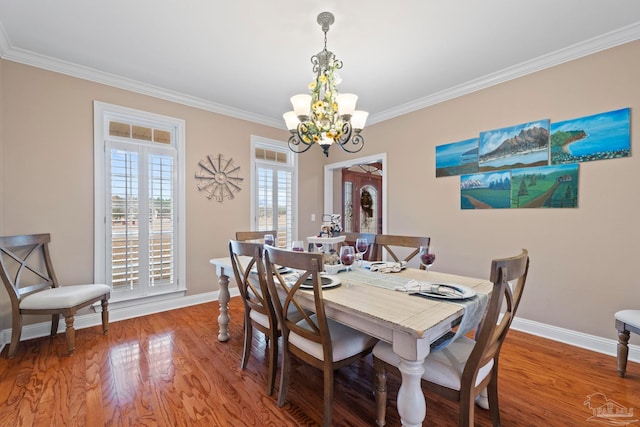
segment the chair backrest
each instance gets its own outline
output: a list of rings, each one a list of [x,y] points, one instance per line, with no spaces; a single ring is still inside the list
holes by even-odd
[[[237,241],[232,239],[229,243],[229,251],[232,263],[235,279],[245,305],[245,313],[248,317],[249,310],[254,310],[267,316],[270,323],[269,327],[275,327],[277,319],[269,294],[265,277],[266,273],[263,256],[263,245],[259,243]]]
[[[363,257],[364,260],[373,261],[377,261],[381,259],[378,244],[376,244],[376,234],[372,233],[361,233],[347,232],[343,234],[347,237],[346,238],[342,245],[346,244],[355,247],[357,239],[362,238],[366,239],[369,243],[367,250],[364,254]]]
[[[490,360],[494,360],[494,368],[499,355],[500,349],[509,329],[521,298],[528,273],[529,263],[528,251],[523,249],[521,254],[513,257],[492,260],[490,279],[494,286],[487,307],[485,315],[476,334],[476,344],[465,366],[462,377],[462,383],[475,384],[475,379],[481,367],[485,366]],[[512,290],[508,282],[515,282]],[[500,318],[504,301],[504,310]]]
[[[283,339],[287,342],[290,332],[322,345],[323,349],[324,360],[332,360],[332,347],[322,294],[320,274],[324,266],[322,254],[312,253],[296,252],[265,246],[265,258],[267,282],[269,290],[282,330]],[[308,279],[312,282],[316,321],[311,320],[312,313],[304,309],[301,303],[301,292],[305,290],[299,287]],[[298,280],[287,283],[284,278],[278,271],[279,266],[291,268],[300,271]]]
[[[379,234],[376,237],[376,244],[378,245],[381,256],[384,251],[393,258],[394,262],[409,261],[417,255],[421,246],[429,246],[430,242],[430,237],[407,236]],[[409,254],[402,258],[395,253],[399,248],[409,248],[413,249]],[[421,269],[425,268],[420,264]]]
[[[36,234],[34,235],[21,235],[0,237],[0,275],[10,297],[14,311],[18,307],[21,299],[29,294],[54,287],[59,287],[53,268],[49,252],[48,244],[50,240],[50,234]]]
[[[246,241],[259,240],[263,242],[265,234],[271,234],[275,237],[277,237],[277,230],[269,230],[265,231],[236,231],[236,240],[241,241]]]

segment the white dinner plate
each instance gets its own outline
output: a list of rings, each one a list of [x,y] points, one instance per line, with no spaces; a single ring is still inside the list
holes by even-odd
[[[421,296],[425,296],[430,298],[434,298],[448,300],[462,300],[471,298],[476,295],[476,291],[469,287],[463,285],[450,283],[441,283],[446,287],[453,287],[461,291],[463,294],[450,294],[430,292],[424,291],[416,293]]]
[[[337,287],[341,285],[341,281],[338,277],[331,275],[321,275],[320,277],[322,289],[329,289]],[[300,286],[301,289],[313,289],[312,279],[308,278]]]

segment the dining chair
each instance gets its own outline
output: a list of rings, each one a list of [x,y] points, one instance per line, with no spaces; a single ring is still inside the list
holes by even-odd
[[[72,354],[75,348],[75,340],[74,317],[77,311],[96,302],[101,300],[102,312],[102,328],[105,335],[109,329],[108,304],[111,288],[104,284],[90,284],[67,286],[60,286],[54,271],[49,249],[50,234],[34,234],[32,235],[0,236],[0,275],[11,300],[12,318],[11,342],[8,352],[9,359],[15,356],[22,334],[22,315],[52,315],[51,332],[52,337],[57,334],[60,315],[65,318],[67,354]]]
[[[486,389],[488,394],[489,408],[493,427],[501,425],[498,400],[498,364],[500,350],[511,324],[521,298],[529,268],[528,251],[523,249],[521,254],[510,258],[496,259],[492,261],[490,279],[493,284],[492,290],[483,319],[477,329],[475,340],[463,335],[442,349],[430,353],[425,359],[422,380],[423,388],[459,404],[458,426],[474,426],[474,401],[476,396]],[[375,377],[375,392],[378,418],[376,423],[380,426],[385,425],[386,399],[386,371],[392,371],[399,375],[398,367],[400,360],[388,343],[380,342],[374,347],[373,354]]]
[[[630,336],[630,331],[636,334],[640,334],[640,310],[622,310],[615,313],[615,325],[618,332],[617,357],[617,368],[618,376],[624,377],[626,373],[628,354],[628,343]]]
[[[385,251],[396,262],[406,261],[407,262],[414,258],[419,252],[421,246],[430,246],[430,237],[408,236],[394,235],[378,234],[376,237],[376,244],[380,253],[380,258]],[[409,248],[414,249],[408,255],[403,258],[395,253],[400,253],[401,249],[398,248]],[[420,269],[425,269],[425,267],[420,263]]]
[[[376,241],[376,233],[366,233],[346,232],[342,234],[347,236],[340,246],[345,245],[349,245],[355,247],[357,239],[361,238],[366,239],[369,244],[367,250],[363,256],[363,260],[370,261],[378,261],[381,259]],[[339,247],[338,250],[339,253]]]
[[[330,319],[326,315],[320,276],[323,266],[322,254],[314,253],[294,252],[265,246],[265,258],[267,283],[282,330],[281,372],[278,405],[284,406],[288,388],[290,371],[290,357],[294,356],[306,363],[323,371],[323,426],[331,426],[333,403],[334,371],[370,353],[377,339]],[[278,272],[278,266],[285,266],[300,272],[290,280]],[[297,313],[304,313],[301,321],[290,317],[290,307],[295,307]],[[304,311],[304,301],[312,302],[314,313]],[[306,282],[311,284],[312,289],[306,290],[300,287]]]
[[[269,230],[265,231],[236,231],[236,241],[251,241],[258,240],[262,243],[266,234],[270,234],[277,237],[277,230]]]
[[[268,348],[268,367],[266,391],[268,395],[273,394],[277,364],[278,340],[280,333],[277,324],[277,318],[268,291],[265,276],[265,268],[263,258],[263,244],[230,240],[229,245],[229,251],[236,282],[240,292],[244,306],[244,346],[241,364],[241,370],[246,368],[251,351],[253,340],[253,328],[257,329],[265,335]]]

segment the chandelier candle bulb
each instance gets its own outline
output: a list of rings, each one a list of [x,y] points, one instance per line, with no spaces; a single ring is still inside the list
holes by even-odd
[[[324,33],[324,50],[311,57],[315,77],[308,87],[310,93],[295,95],[290,99],[294,110],[283,115],[286,125],[291,134],[288,142],[290,150],[296,153],[302,153],[308,150],[312,145],[317,144],[323,149],[323,153],[328,157],[329,148],[335,143],[345,151],[351,153],[359,152],[364,146],[364,139],[360,134],[365,124],[368,113],[355,110],[358,97],[354,94],[340,94],[336,86],[342,81],[336,72],[343,67],[343,62],[336,58],[333,52],[327,50],[327,35],[330,25],[334,23],[334,16],[329,12],[324,12],[318,15],[317,21]]]

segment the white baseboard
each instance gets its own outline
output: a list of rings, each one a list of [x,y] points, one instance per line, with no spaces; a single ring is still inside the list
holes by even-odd
[[[575,331],[520,318],[515,317],[511,326],[513,329],[582,348],[615,357],[617,356],[617,340],[608,339]],[[634,345],[629,345],[628,360],[634,362],[640,362],[640,346]]]
[[[513,329],[582,348],[615,357],[617,352],[617,340],[608,339],[545,324],[516,317],[511,325]],[[110,323],[127,319],[190,306],[218,300],[219,291],[184,296],[178,298],[129,307],[118,308],[109,310]],[[47,336],[50,332],[50,321],[36,324],[28,325],[23,328],[21,339],[26,340]],[[79,329],[101,325],[101,314],[97,312],[75,317],[74,327]],[[629,345],[629,353],[628,360],[640,363],[640,346],[634,345]],[[0,332],[0,351],[10,342],[11,334],[11,329],[6,329]],[[230,292],[232,297],[240,294],[237,287],[231,287]],[[64,321],[60,322],[59,332],[64,332]]]
[[[176,309],[218,300],[219,295],[219,291],[215,291],[200,294],[183,296],[178,298],[153,302],[140,305],[109,309],[109,319],[110,323]],[[51,321],[23,326],[21,340],[27,340],[50,335]],[[74,326],[75,330],[101,325],[101,312],[80,315],[75,317]],[[4,346],[10,343],[11,337],[11,329],[5,329],[0,332],[0,351],[4,350]],[[239,295],[239,291],[237,287],[233,287],[229,289],[231,297]],[[59,326],[58,333],[63,333],[65,329],[65,322],[61,319]]]

